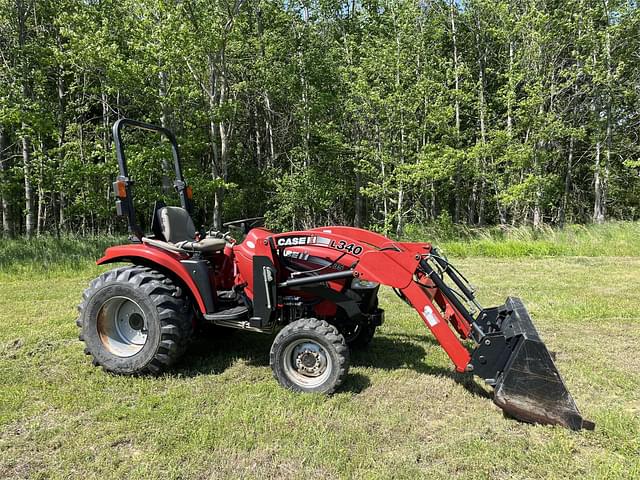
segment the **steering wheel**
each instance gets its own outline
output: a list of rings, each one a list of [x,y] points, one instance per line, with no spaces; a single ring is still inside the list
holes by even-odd
[[[238,228],[246,235],[251,229],[256,227],[263,226],[265,218],[263,217],[251,217],[253,218],[248,218],[231,221],[223,224],[224,227]]]

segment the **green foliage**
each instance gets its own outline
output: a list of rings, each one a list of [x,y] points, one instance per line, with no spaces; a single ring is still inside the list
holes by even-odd
[[[273,181],[273,186],[275,193],[270,202],[267,219],[269,225],[276,229],[283,229],[290,228],[303,230],[322,223],[324,218],[331,224],[333,218],[340,219],[340,212],[336,210],[336,205],[340,204],[341,197],[344,193],[343,179],[327,176],[325,168],[313,166],[312,167],[292,169],[292,172],[276,177]]]
[[[635,220],[640,214],[640,145],[637,141],[640,70],[640,11],[635,2],[571,0],[552,5],[526,0],[315,2],[125,0],[118,2],[0,0],[0,182],[2,235],[26,233],[28,213],[35,218],[36,232],[123,233],[108,190],[117,172],[109,128],[116,119],[126,116],[171,127],[180,141],[186,177],[195,188],[198,223],[219,225],[223,220],[266,214],[277,228],[295,228],[330,223],[354,224],[401,235],[406,225],[433,222],[447,214],[455,224],[477,227],[489,225],[560,225],[612,219]],[[136,192],[143,218],[159,196],[165,147],[155,136],[127,136],[131,175],[137,182]]]

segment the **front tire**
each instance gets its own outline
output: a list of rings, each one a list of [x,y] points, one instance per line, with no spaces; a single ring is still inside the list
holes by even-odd
[[[175,363],[185,351],[192,329],[190,309],[179,287],[163,274],[148,267],[132,266],[108,271],[92,281],[83,294],[83,300],[78,309],[80,314],[76,323],[80,329],[80,338],[85,344],[85,353],[92,356],[94,366],[101,366],[107,371],[120,374],[159,374]]]
[[[283,387],[300,392],[312,392],[329,394],[342,384],[347,375],[349,367],[349,351],[345,339],[334,326],[323,320],[309,318],[295,321],[283,328],[276,337],[273,343],[270,354],[270,362],[274,376]]]

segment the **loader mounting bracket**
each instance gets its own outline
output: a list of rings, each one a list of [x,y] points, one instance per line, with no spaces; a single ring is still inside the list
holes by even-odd
[[[485,309],[478,315],[476,322],[480,328],[481,336],[476,334],[477,347],[472,353],[469,370],[483,379],[488,384],[493,386],[516,346],[518,339],[514,337],[513,327],[507,320],[514,313],[504,305],[502,306]],[[503,325],[507,327],[507,331],[502,330]]]

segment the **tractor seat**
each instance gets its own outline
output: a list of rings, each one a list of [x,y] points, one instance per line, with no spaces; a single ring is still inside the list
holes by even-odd
[[[171,251],[182,253],[191,253],[195,252],[208,253],[223,250],[226,244],[224,239],[209,237],[203,239],[199,241],[195,241],[196,230],[192,220],[188,212],[181,207],[165,206],[157,211],[157,217],[162,235],[166,241],[144,237],[142,241],[147,244]]]

